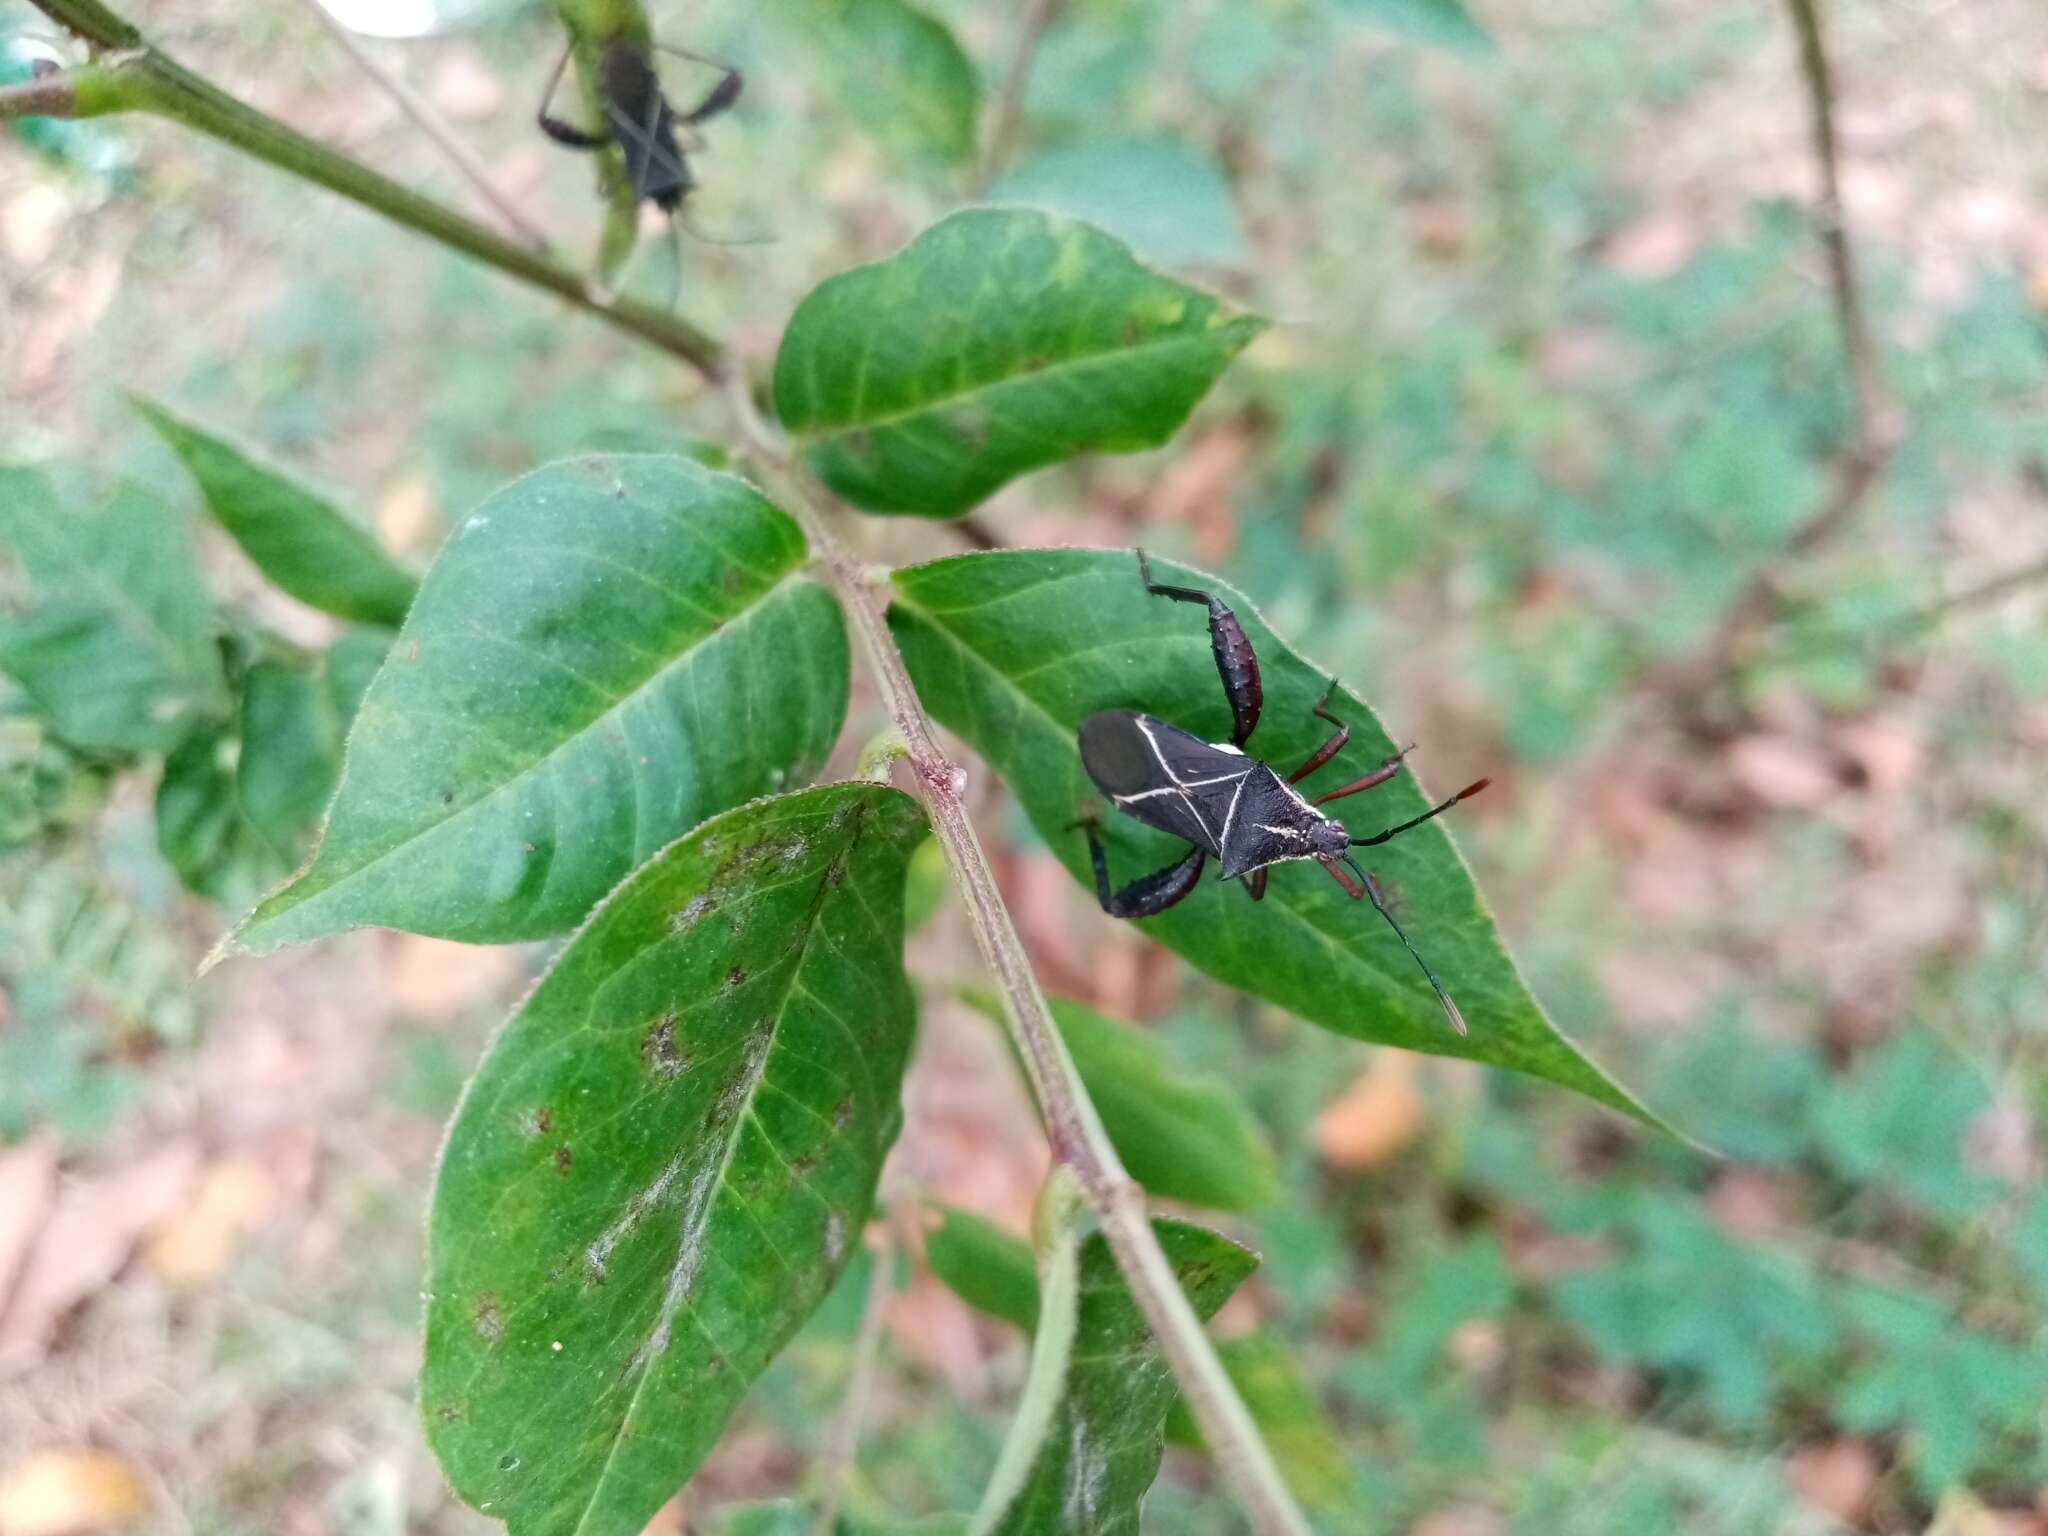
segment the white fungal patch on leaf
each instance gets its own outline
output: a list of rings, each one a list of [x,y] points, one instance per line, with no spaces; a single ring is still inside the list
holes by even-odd
[[[678,1313],[687,1302],[702,1262],[712,1196],[726,1175],[739,1139],[736,1128],[720,1144],[708,1143],[705,1151],[711,1152],[694,1171],[685,1198],[675,1257],[670,1267],[653,1330],[627,1363],[628,1375],[637,1371],[666,1351]],[[764,1021],[748,1041],[743,1068],[721,1095],[714,1117],[719,1123],[730,1123],[749,1106],[764,1074],[774,1034],[773,1021]],[[656,1186],[664,1196],[682,1171],[680,1160],[666,1168]]]
[[[638,1227],[647,1214],[666,1200],[683,1170],[685,1159],[677,1158],[668,1163],[654,1181],[630,1200],[625,1213],[586,1248],[584,1258],[587,1283],[598,1285],[605,1283],[610,1257],[620,1241]]]
[[[1063,1526],[1075,1529],[1092,1528],[1097,1521],[1107,1470],[1107,1456],[1087,1423],[1078,1416],[1070,1424],[1066,1475],[1062,1493]]]
[[[669,925],[670,933],[679,936],[686,933],[717,905],[709,892],[701,892],[670,916]]]

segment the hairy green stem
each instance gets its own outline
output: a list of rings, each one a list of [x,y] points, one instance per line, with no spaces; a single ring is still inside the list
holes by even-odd
[[[164,115],[386,216],[396,223],[549,291],[691,364],[723,389],[764,476],[803,529],[825,581],[838,598],[912,766],[917,788],[961,893],[973,933],[1002,999],[1004,1017],[1044,1116],[1055,1159],[1076,1177],[1225,1479],[1247,1512],[1258,1536],[1307,1536],[1308,1527],[1156,1239],[1142,1194],[1114,1150],[1054,1022],[963,801],[961,775],[943,754],[886,623],[884,607],[865,573],[836,540],[805,486],[789,443],[762,419],[726,348],[709,335],[653,307],[604,296],[570,270],[326,148],[223,92],[145,43],[139,31],[96,0],[33,0],[40,10],[95,47],[97,66],[69,72],[76,111],[146,110]],[[630,34],[640,13],[637,0],[556,0],[561,10]]]
[[[1000,996],[1004,1020],[1044,1118],[1054,1157],[1076,1177],[1227,1484],[1249,1516],[1257,1536],[1307,1536],[1309,1528],[1158,1242],[1141,1188],[1131,1179],[1113,1147],[1058,1031],[962,798],[964,775],[945,757],[886,623],[885,604],[862,569],[833,536],[785,440],[761,419],[744,384],[733,377],[726,390],[767,490],[802,526],[826,585],[835,593],[902,745],[916,785],[966,908],[972,932]]]
[[[388,68],[320,0],[303,0],[304,6],[365,75],[383,91],[448,160],[516,237],[533,249],[545,253],[549,244],[546,234],[496,178],[484,161],[442,118],[435,108],[396,72]]]
[[[167,117],[299,178],[324,187],[411,230],[545,290],[688,363],[713,380],[722,378],[729,364],[723,347],[705,332],[662,309],[604,291],[577,272],[423,196],[292,129],[211,84],[143,41],[138,31],[95,0],[33,0],[43,12],[103,52],[95,68],[72,71],[80,115],[117,110],[141,110]]]

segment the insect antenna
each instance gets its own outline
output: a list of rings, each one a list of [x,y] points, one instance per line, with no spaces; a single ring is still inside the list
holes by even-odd
[[[1397,835],[1420,825],[1443,813],[1462,801],[1483,791],[1490,783],[1490,778],[1482,778],[1423,813],[1395,826],[1369,837],[1351,839],[1351,846],[1374,846],[1385,842]]]
[[[1348,853],[1341,858],[1360,880],[1375,909],[1391,928],[1425,975],[1454,1030],[1462,1037],[1468,1034],[1467,1026],[1460,1011],[1445,990],[1431,967],[1411,943],[1384,901],[1376,880],[1358,866]]]
[[[734,247],[776,243],[779,237],[773,234],[765,233],[725,237],[713,236],[694,223],[680,207],[672,215],[672,222],[700,243],[716,246]]]

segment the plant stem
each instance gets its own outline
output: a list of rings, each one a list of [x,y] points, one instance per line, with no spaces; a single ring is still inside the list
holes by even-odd
[[[1223,1475],[1261,1536],[1308,1536],[1309,1529],[1153,1234],[1142,1192],[1122,1166],[1060,1037],[960,794],[965,778],[941,753],[870,581],[834,537],[800,479],[801,470],[784,437],[762,420],[730,355],[713,337],[653,307],[602,296],[575,273],[307,138],[224,92],[145,43],[139,31],[95,0],[33,0],[39,9],[101,52],[97,65],[72,77],[94,86],[90,102],[71,92],[72,111],[148,110],[172,118],[571,302],[681,359],[723,388],[768,485],[803,529],[827,585],[838,599],[904,747],[923,802],[962,895],[978,946],[997,986],[1007,1024],[1044,1117],[1054,1157],[1074,1172]],[[634,7],[634,0],[604,0],[607,5]]]
[[[761,421],[743,384],[729,378],[726,390],[772,495],[801,524],[827,586],[835,593],[906,753],[917,788],[968,912],[971,928],[1002,1002],[1003,1016],[1041,1110],[1055,1159],[1073,1171],[1223,1475],[1260,1536],[1305,1536],[1309,1529],[1154,1235],[1142,1190],[1125,1171],[1057,1030],[962,798],[965,776],[943,755],[886,621],[884,608],[866,575],[833,536],[804,485],[788,447]]]
[[[1058,9],[1058,0],[1029,0],[1021,20],[1017,47],[994,110],[992,124],[976,173],[974,185],[977,196],[984,191],[1010,157],[1021,116],[1022,106],[1043,34]]]
[[[886,1212],[882,1221],[875,1224],[876,1239],[870,1250],[869,1280],[857,1332],[847,1387],[821,1453],[818,1476],[818,1506],[812,1536],[834,1536],[853,1471],[891,1292],[896,1253],[895,1212]]]
[[[318,0],[303,2],[360,69],[375,84],[390,97],[419,130],[434,144],[518,238],[538,252],[546,252],[549,243],[546,234],[497,181],[480,156],[449,127],[432,105],[396,73],[388,68]]]
[[[94,0],[33,0],[45,14],[104,52],[97,69],[76,73],[105,83],[104,99],[78,103],[76,111],[145,110],[172,119],[302,179],[324,187],[403,226],[536,286],[687,362],[715,382],[728,367],[725,351],[711,336],[661,308],[603,292],[579,274],[305,136],[221,90],[144,42],[137,30]]]
[[[1852,417],[1850,436],[1837,462],[1833,482],[1817,508],[1791,533],[1772,562],[1757,568],[1705,642],[1692,656],[1653,674],[1656,685],[1679,694],[1696,693],[1725,677],[1754,631],[1770,619],[1779,601],[1778,562],[1802,557],[1834,538],[1853,518],[1892,456],[1901,432],[1865,308],[1841,187],[1833,78],[1816,0],[1784,0],[1797,40],[1819,186],[1815,218],[1827,268],[1836,321],[1849,377]]]
[[[0,120],[39,116],[66,118],[78,115],[78,100],[75,82],[67,73],[58,72],[17,84],[0,87]]]

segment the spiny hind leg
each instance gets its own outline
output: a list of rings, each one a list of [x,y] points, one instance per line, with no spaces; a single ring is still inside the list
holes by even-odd
[[[1099,902],[1106,915],[1128,919],[1146,917],[1161,913],[1187,897],[1196,887],[1207,856],[1204,850],[1193,847],[1187,856],[1176,863],[1127,884],[1120,889],[1113,888],[1098,825],[1093,820],[1081,822],[1088,839]]]
[[[1232,744],[1241,748],[1256,728],[1263,700],[1262,682],[1256,657],[1240,621],[1225,603],[1202,590],[1154,582],[1144,550],[1136,550],[1142,580],[1149,594],[1207,606],[1212,650],[1233,719]]]

